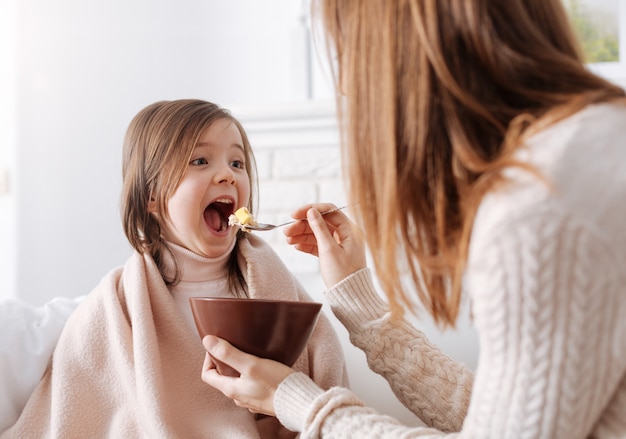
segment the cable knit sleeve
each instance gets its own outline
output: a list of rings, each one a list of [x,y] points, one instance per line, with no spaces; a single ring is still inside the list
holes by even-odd
[[[460,430],[469,402],[474,374],[463,365],[451,359],[428,341],[425,335],[405,320],[392,318],[386,306],[374,290],[369,270],[361,270],[337,285],[327,293],[327,298],[334,313],[350,333],[350,339],[353,344],[364,351],[370,368],[384,377],[399,400],[429,426],[445,431],[456,431]]]
[[[301,430],[303,438],[328,437],[419,437],[441,436],[443,431],[458,431],[461,427],[470,397],[473,374],[462,365],[452,360],[431,344],[422,333],[403,320],[393,320],[387,310],[387,306],[375,292],[369,270],[364,269],[345,279],[327,292],[327,298],[335,315],[348,329],[353,344],[365,351],[370,368],[386,378],[398,398],[432,428],[406,427],[390,416],[383,415],[365,406],[356,396],[346,389],[335,388],[323,393],[304,375],[293,375],[283,382],[277,392],[275,402],[278,418],[289,428]]]

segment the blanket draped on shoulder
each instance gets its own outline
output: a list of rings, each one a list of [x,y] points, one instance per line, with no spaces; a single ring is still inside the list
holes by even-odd
[[[205,354],[198,334],[192,331],[177,307],[151,257],[134,253],[123,267],[112,270],[101,282],[68,320],[54,352],[52,362],[15,425],[2,434],[1,438],[166,438],[221,438],[294,437],[295,433],[282,428],[275,418],[268,417],[257,420],[253,414],[236,406],[231,400],[201,381],[201,369]],[[239,262],[247,282],[250,297],[292,300],[311,300],[302,287],[267,244],[257,237],[247,236],[239,243]],[[343,356],[339,342],[328,320],[322,314],[306,350],[293,367],[311,376],[322,388],[347,385]]]

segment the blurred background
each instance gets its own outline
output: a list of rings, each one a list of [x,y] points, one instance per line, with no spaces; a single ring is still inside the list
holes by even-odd
[[[17,298],[39,305],[56,296],[72,297],[87,294],[109,270],[123,264],[131,253],[122,231],[118,205],[121,182],[121,148],[125,130],[132,117],[144,106],[162,99],[201,98],[231,109],[247,129],[257,158],[261,183],[259,219],[268,222],[287,220],[291,211],[302,204],[315,201],[345,202],[339,162],[338,137],[331,83],[325,56],[311,39],[308,2],[293,0],[177,0],[110,0],[103,2],[76,0],[0,0],[0,280],[0,299]],[[624,59],[625,0],[566,0],[594,69],[623,84],[626,77]],[[342,327],[336,323],[348,359],[354,390],[369,404],[410,424],[415,419],[396,401],[383,380],[368,370],[362,353],[352,348]],[[474,368],[477,360],[477,342],[466,310],[457,330],[443,335],[425,318],[414,323],[428,333],[448,354]],[[282,242],[280,230],[264,235],[316,299],[323,300],[316,259],[293,251]]]

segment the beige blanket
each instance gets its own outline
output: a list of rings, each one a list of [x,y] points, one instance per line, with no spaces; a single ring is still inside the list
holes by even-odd
[[[34,392],[16,425],[3,434],[1,438],[148,438],[219,438],[294,437],[293,433],[281,427],[275,418],[265,418],[257,421],[253,415],[201,381],[201,368],[205,354],[199,336],[190,329],[176,305],[151,258],[134,253],[124,266],[109,273],[69,319],[57,345],[51,364],[38,388]],[[249,236],[241,242],[239,260],[253,298],[272,298],[310,300],[302,287],[288,271],[270,247],[257,237]],[[307,349],[293,367],[310,375],[323,388],[347,384],[341,347],[328,320],[321,316]]]

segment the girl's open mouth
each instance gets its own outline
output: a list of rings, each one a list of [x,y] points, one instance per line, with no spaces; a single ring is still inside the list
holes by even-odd
[[[208,205],[204,212],[204,219],[207,226],[216,232],[223,232],[227,230],[229,226],[228,223],[228,217],[234,212],[234,204],[231,200],[227,202],[217,201]]]

